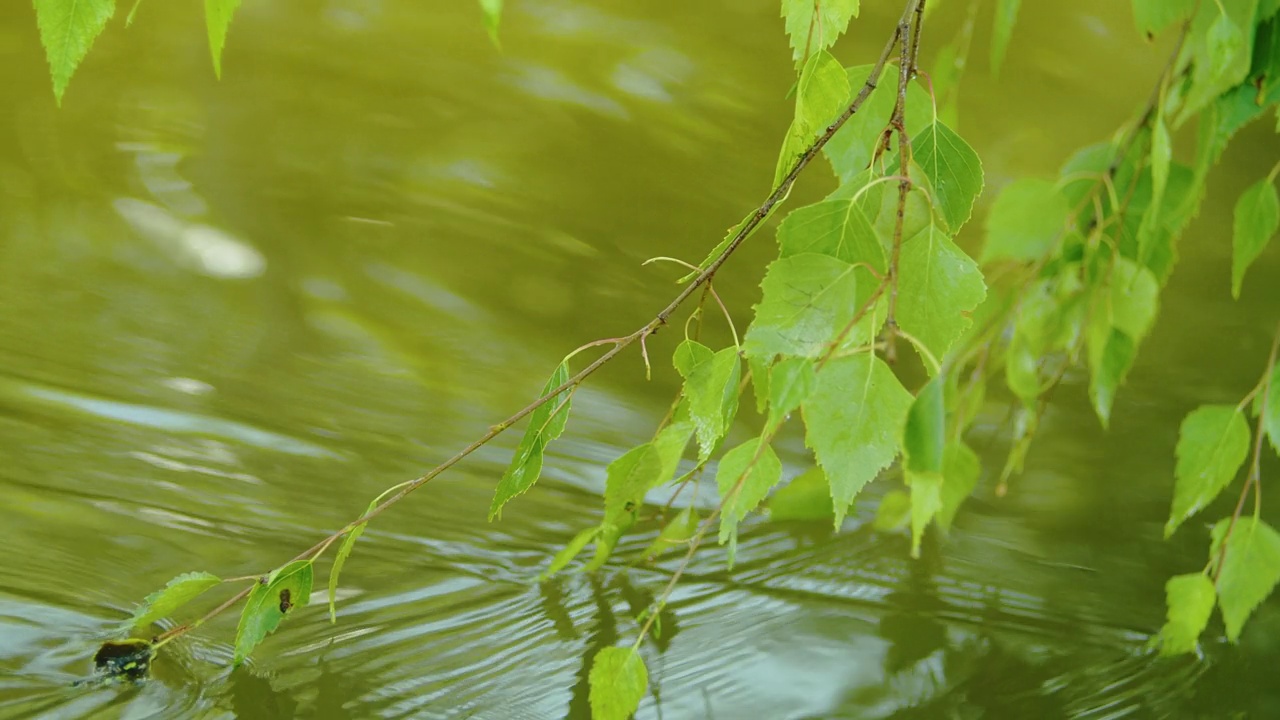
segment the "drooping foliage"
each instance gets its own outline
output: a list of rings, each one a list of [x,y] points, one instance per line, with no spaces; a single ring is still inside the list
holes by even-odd
[[[770,197],[743,218],[685,279],[678,298],[652,321],[614,346],[575,376],[566,357],[545,383],[540,398],[445,464],[374,499],[362,517],[246,588],[234,659],[241,663],[291,611],[309,600],[315,560],[341,538],[329,578],[331,617],[340,570],[372,517],[520,420],[525,429],[492,500],[490,521],[518,505],[553,457],[547,450],[567,430],[574,392],[586,375],[633,343],[644,343],[687,300],[701,298],[670,361],[682,384],[669,412],[651,435],[604,468],[602,505],[540,575],[597,570],[615,559],[623,540],[641,529],[654,533],[636,563],[684,555],[653,607],[643,612],[635,645],[598,650],[588,676],[594,717],[626,718],[642,703],[649,686],[644,655],[667,597],[703,539],[715,535],[733,564],[739,537],[765,508],[774,520],[828,522],[841,529],[869,482],[890,482],[872,526],[881,532],[908,531],[913,557],[949,528],[985,473],[966,436],[989,396],[1005,392],[1014,408],[1009,458],[992,476],[998,495],[1008,491],[1032,445],[1050,394],[1074,366],[1088,373],[1087,394],[1101,425],[1108,425],[1124,382],[1160,314],[1161,293],[1177,263],[1179,237],[1199,207],[1209,171],[1239,129],[1280,104],[1280,3],[1269,0],[1133,0],[1140,34],[1177,33],[1176,49],[1147,102],[1113,140],[1075,151],[1056,177],[1020,177],[990,191],[982,228],[970,223],[986,185],[981,159],[956,128],[957,61],[971,50],[969,25],[944,45],[930,86],[919,58],[925,2],[908,0],[882,56],[847,65],[832,50],[859,10],[859,1],[781,0],[781,14],[797,72],[791,122],[782,140]],[[1274,352],[1257,385],[1237,404],[1207,404],[1189,412],[1178,433],[1166,536],[1216,507],[1215,501],[1244,474],[1235,510],[1212,525],[1206,568],[1169,579],[1167,623],[1154,640],[1165,654],[1193,651],[1218,606],[1229,641],[1238,639],[1249,616],[1280,581],[1280,533],[1241,510],[1259,486],[1262,440],[1280,452],[1280,369]],[[749,327],[719,349],[700,342],[701,325],[716,318],[713,277],[726,257],[776,215],[777,254],[764,271]],[[115,10],[114,0],[34,0],[57,99]],[[1239,196],[1233,226],[1232,296],[1280,226],[1275,167]],[[170,616],[223,581],[206,573],[187,573],[147,598],[130,622],[140,625]],[[783,211],[796,176],[825,157],[834,185],[823,199]],[[1018,0],[998,0],[989,52],[993,73],[1007,60],[1020,7]],[[231,20],[242,0],[205,0],[210,51],[218,74]],[[785,466],[772,445],[789,424],[810,453],[798,468]],[[714,511],[677,500],[689,485],[704,485],[718,496]],[[501,0],[479,0],[486,27],[496,44]],[[162,634],[155,647],[204,620]],[[660,510],[649,502],[660,492],[669,498]]]

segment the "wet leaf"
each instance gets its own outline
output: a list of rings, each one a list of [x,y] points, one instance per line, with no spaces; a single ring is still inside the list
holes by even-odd
[[[1167,621],[1159,633],[1160,651],[1162,655],[1173,655],[1195,651],[1199,637],[1206,627],[1212,613],[1216,598],[1214,584],[1205,574],[1199,572],[1171,577],[1166,584]]]
[[[268,574],[265,582],[256,583],[247,600],[238,624],[235,643],[234,664],[240,665],[257,646],[272,632],[294,608],[307,604],[311,593],[313,577],[313,569],[311,561],[294,561]]]
[[[1255,608],[1267,598],[1280,580],[1280,535],[1266,523],[1249,516],[1242,516],[1237,520],[1228,538],[1226,534],[1231,521],[1228,517],[1218,522],[1212,530],[1211,557],[1216,561],[1225,539],[1226,547],[1217,581],[1218,602],[1226,627],[1228,640],[1233,643],[1237,641],[1245,623]]]
[[[356,542],[366,529],[368,522],[359,524],[347,533],[338,549],[331,568],[328,585],[329,610],[331,623],[336,623],[336,594],[340,573]],[[375,499],[367,507],[362,516],[367,515],[377,507],[379,501]]]
[[[1170,537],[1184,521],[1209,504],[1233,479],[1246,458],[1250,437],[1250,432],[1242,412],[1233,405],[1203,405],[1187,415],[1181,424],[1176,451],[1177,461],[1175,469],[1176,482],[1171,512],[1165,527],[1165,536]]]
[[[1280,227],[1280,199],[1270,178],[1263,178],[1246,189],[1239,198],[1234,209],[1232,271],[1232,298],[1239,298],[1245,273],[1249,267],[1262,252]]]
[[[835,513],[835,524],[838,528],[856,496],[867,483],[896,458],[900,449],[902,427],[913,398],[883,361],[869,354],[859,354],[832,360],[818,376],[817,387],[802,407],[806,430],[806,445],[813,450],[830,483]]]
[[[531,413],[522,439],[508,467],[498,483],[488,516],[490,522],[500,516],[503,506],[512,499],[529,490],[539,478],[543,464],[545,451],[548,445],[562,434],[566,426],[571,407],[572,387],[563,391]],[[544,396],[567,382],[569,377],[568,362],[562,362],[552,374],[544,386],[540,396]]]
[[[51,74],[54,95],[59,106],[69,81],[95,40],[99,36],[114,13],[116,0],[33,0],[41,41],[44,47]]]
[[[171,615],[175,611],[213,587],[222,582],[220,578],[205,572],[190,572],[178,576],[169,581],[163,588],[147,596],[142,604],[134,613],[130,622],[130,626],[144,626]]]
[[[607,647],[600,650],[594,657],[588,678],[589,686],[589,698],[592,720],[627,720],[637,709],[646,692],[648,683],[647,668],[635,647]]]

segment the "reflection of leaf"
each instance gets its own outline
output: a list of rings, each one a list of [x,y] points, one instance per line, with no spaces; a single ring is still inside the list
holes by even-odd
[[[114,13],[115,0],[35,0],[34,5],[37,22],[51,72],[54,95],[59,105],[71,77],[89,50],[97,36],[101,33]]]
[[[646,692],[648,681],[647,668],[635,647],[604,647],[595,655],[589,674],[591,720],[627,720],[637,709]]]
[[[169,581],[162,589],[147,596],[142,605],[135,612],[130,622],[134,626],[147,625],[155,621],[168,616],[181,607],[213,587],[221,583],[221,579],[211,574],[203,572],[190,572],[178,576]]]
[[[768,503],[770,521],[803,521],[825,519],[830,519],[834,512],[829,486],[826,476],[820,467],[815,466],[792,480],[773,494]]]
[[[1173,577],[1166,583],[1167,621],[1159,633],[1160,652],[1164,655],[1173,655],[1194,651],[1198,638],[1208,624],[1215,602],[1215,589],[1211,580],[1202,573],[1198,572]]]
[[[533,486],[540,476],[546,447],[564,432],[571,407],[572,388],[563,391],[539,407],[530,414],[524,435],[508,467],[498,484],[488,515],[490,521],[499,516],[504,505]],[[551,375],[544,387],[541,396],[546,395],[567,382],[569,375],[567,362],[562,362]]]
[[[339,575],[357,540],[362,534],[369,523],[365,522],[358,525],[348,532],[338,550],[332,565],[328,585],[329,610],[331,622],[336,622],[336,597]],[[375,509],[378,503],[377,498],[368,505],[362,516],[367,515]]]
[[[283,619],[295,608],[307,604],[312,590],[313,570],[311,561],[294,561],[276,570],[266,577],[266,582],[259,582],[254,585],[241,615],[236,634],[234,660],[235,665],[241,664],[264,638],[275,630]]]
[[[1226,547],[1217,581],[1218,602],[1224,620],[1229,641],[1236,642],[1246,621],[1256,607],[1269,595],[1280,580],[1280,535],[1266,523],[1248,516],[1238,518],[1228,538],[1226,534],[1232,520],[1225,518],[1215,525],[1211,533],[1211,560],[1216,564],[1225,539]]]
[[[1171,536],[1181,523],[1209,504],[1230,483],[1245,460],[1248,450],[1250,432],[1242,412],[1232,405],[1203,405],[1187,415],[1181,424],[1176,451],[1177,461],[1175,469],[1176,482],[1171,512],[1165,528],[1166,537]]]

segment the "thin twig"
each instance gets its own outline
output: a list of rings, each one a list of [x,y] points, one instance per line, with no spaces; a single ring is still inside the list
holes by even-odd
[[[655,333],[668,322],[672,314],[691,296],[706,285],[729,258],[787,196],[800,174],[849,118],[859,110],[876,87],[876,83],[902,33],[903,23],[898,23],[860,90],[845,109],[810,145],[767,197],[739,228],[725,248],[650,321],[630,335],[586,345],[581,350],[596,344],[612,343],[612,347],[562,384],[546,393],[489,430],[457,453],[412,481],[369,511],[295,556],[292,561],[312,559],[337,538],[374,519],[415,491],[481,448],[507,429],[565,391],[574,388],[634,343]],[[178,626],[165,634],[166,639],[179,636],[224,611],[249,594],[251,586],[232,597],[192,625]],[[923,6],[924,0],[909,0],[904,20]]]

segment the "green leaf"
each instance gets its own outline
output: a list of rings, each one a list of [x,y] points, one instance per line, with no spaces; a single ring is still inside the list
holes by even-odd
[[[709,457],[716,444],[724,437],[738,409],[738,386],[741,375],[741,364],[736,348],[726,348],[717,352],[709,359],[697,365],[690,373],[684,385],[684,394],[688,401],[690,417],[695,427],[700,449],[700,460]]]
[[[687,546],[697,532],[701,520],[693,507],[686,507],[666,524],[655,539],[644,553],[644,557],[651,561],[675,547]]]
[[[921,389],[912,404],[907,415],[903,436],[904,466],[908,471],[916,473],[941,473],[943,469],[943,459],[945,443],[946,415],[944,399],[945,376],[937,376]]]
[[[1198,572],[1171,577],[1166,584],[1167,612],[1167,621],[1159,633],[1160,653],[1169,656],[1195,651],[1199,637],[1207,625],[1215,603],[1215,589],[1213,583],[1205,574]]]
[[[1151,207],[1159,209],[1167,185],[1172,157],[1172,151],[1171,140],[1168,128],[1163,116],[1163,104],[1159,109],[1153,126],[1151,151],[1150,155],[1153,184]]]
[[[34,0],[37,23],[50,69],[54,94],[58,105],[73,74],[90,49],[94,41],[102,32],[115,11],[115,0]]]
[[[1243,81],[1249,72],[1252,52],[1252,30],[1258,0],[1222,0],[1218,2],[1201,3],[1192,25],[1192,30],[1183,55],[1193,58],[1190,82],[1184,97],[1178,122],[1182,122],[1201,110],[1222,94]]]
[[[941,360],[955,341],[970,324],[969,315],[986,297],[986,286],[977,264],[944,233],[930,226],[902,244],[899,268],[898,325],[929,350],[935,358]]]
[[[579,532],[566,546],[556,553],[548,567],[538,577],[538,581],[544,581],[562,570],[575,558],[579,555],[586,546],[598,537],[602,529],[598,526],[585,529]]]
[[[1269,389],[1265,397],[1265,407],[1260,408],[1262,416],[1263,428],[1274,450],[1280,455],[1280,362],[1270,369]],[[1263,404],[1264,398],[1260,397],[1258,403]]]
[[[782,0],[782,13],[796,68],[800,69],[812,55],[831,46],[846,29],[851,19],[858,16],[860,0]]]
[[[328,583],[328,590],[329,610],[331,623],[336,623],[336,595],[340,573],[356,542],[363,533],[369,523],[363,522],[351,529],[344,538],[339,548],[332,564]],[[379,499],[371,501],[362,516],[366,516],[377,507]]]
[[[692,421],[687,418],[687,404],[683,403],[677,410],[676,418],[659,432],[652,442],[660,462],[660,472],[650,488],[656,487],[672,479],[689,441],[694,435],[695,429]]]
[[[1280,580],[1280,535],[1266,523],[1249,516],[1238,518],[1228,538],[1226,534],[1231,521],[1228,517],[1218,522],[1212,530],[1211,557],[1216,561],[1225,539],[1226,547],[1217,581],[1218,602],[1226,627],[1228,640],[1233,643],[1238,640],[1245,622],[1254,610],[1272,591]]]
[[[858,292],[854,266],[830,256],[816,253],[805,253],[779,259],[771,263],[761,284],[763,295],[761,302],[755,308],[755,318],[745,334],[744,349],[748,356],[771,358],[775,356],[816,358],[822,356],[856,314],[858,307]]]
[[[651,441],[631,449],[610,464],[606,471],[605,508],[605,522],[627,527],[634,522],[637,509],[650,489],[660,482],[664,465],[662,456]]]
[[[851,182],[867,169],[872,159],[872,155],[881,134],[885,130],[896,100],[897,71],[891,66],[874,79],[877,88],[871,92],[858,111],[848,119],[823,148],[823,152],[831,164],[842,185]],[[932,100],[920,83],[912,82],[908,86],[905,122],[909,136],[914,137],[933,121]],[[874,68],[870,65],[849,67],[845,73],[852,91],[861,91]]]
[[[507,469],[498,483],[488,515],[489,522],[499,517],[503,506],[512,499],[529,490],[539,478],[543,464],[545,450],[548,445],[562,434],[567,422],[571,406],[572,388],[563,391],[531,413],[524,435]],[[569,377],[568,365],[566,361],[559,364],[544,386],[540,396],[544,396],[566,383]]]
[[[1237,407],[1229,405],[1203,405],[1187,415],[1181,424],[1176,451],[1177,461],[1175,469],[1176,482],[1171,512],[1165,527],[1165,536],[1170,537],[1184,521],[1209,504],[1230,483],[1245,460],[1248,450],[1250,433],[1243,414]]]
[[[1053,249],[1065,226],[1069,212],[1066,199],[1052,182],[1029,178],[1015,181],[1004,187],[994,200],[986,221],[986,240],[980,259],[984,264],[1004,260],[1020,262],[1033,262],[1045,256]]]
[[[937,524],[944,532],[948,532],[959,508],[976,487],[981,470],[981,463],[976,453],[961,441],[953,441],[947,445],[944,456],[943,482],[941,496],[941,504],[936,516]]]
[[[241,615],[236,635],[233,664],[240,665],[264,638],[276,629],[287,614],[297,607],[306,605],[310,597],[313,578],[312,561],[294,561],[276,570],[266,577],[266,582],[258,582],[251,592]]]
[[[781,259],[806,253],[818,253],[830,256],[850,264],[864,262],[882,274],[888,270],[884,247],[865,215],[852,198],[843,198],[815,203],[789,213],[779,226],[777,233]]]
[[[727,452],[717,465],[716,482],[722,502],[719,543],[729,545],[728,564],[732,569],[737,543],[737,527],[749,512],[755,509],[768,493],[781,479],[781,463],[773,449],[767,444],[762,446],[760,438],[747,441]]]
[[[911,507],[911,498],[907,493],[899,490],[893,490],[883,496],[872,524],[873,529],[882,532],[891,532],[906,525],[910,521]]]
[[[768,503],[770,521],[806,521],[832,518],[834,511],[828,481],[825,474],[820,467],[816,466],[794,478],[771,496]]]
[[[910,482],[911,525],[912,535],[911,557],[919,558],[921,542],[927,525],[943,507],[942,490],[944,483],[942,475],[936,472],[914,473],[908,471],[907,476]]]
[[[1002,64],[1017,16],[1021,0],[997,0],[996,10],[993,20],[993,31],[990,49],[990,63],[993,76],[997,75]]]
[[[1189,18],[1197,3],[1196,0],[1133,0],[1133,10],[1136,24],[1139,31],[1149,36],[1154,36],[1173,23]]]
[[[1090,380],[1090,394],[1097,414],[1104,428],[1109,425],[1110,414],[1118,388],[1123,382],[1136,356],[1136,344],[1132,337],[1120,330],[1102,324],[1100,334],[1091,334],[1089,350],[1091,375]]]
[[[135,611],[130,621],[130,626],[144,626],[170,615],[175,611],[208,590],[222,582],[221,578],[205,572],[190,572],[178,576],[169,581],[162,589],[148,595],[141,606]]]
[[[810,396],[816,383],[816,369],[813,361],[801,358],[789,358],[780,362],[771,369],[768,388],[770,392],[768,423],[769,428],[776,428]]]
[[[775,187],[789,174],[795,165],[797,158],[809,148],[817,136],[846,108],[851,98],[849,83],[845,72],[831,54],[820,50],[805,63],[797,87],[795,117],[787,133],[779,159],[774,181]]]
[[[1280,227],[1280,199],[1270,178],[1263,178],[1246,189],[1237,200],[1234,213],[1232,273],[1232,298],[1239,297],[1245,273],[1254,260],[1258,257]]]
[[[684,379],[688,379],[694,368],[713,357],[714,353],[711,349],[697,341],[686,339],[679,344],[673,354],[673,365]]]
[[[970,218],[974,204],[983,187],[983,172],[979,156],[961,137],[941,122],[934,122],[913,140],[914,159],[926,174],[932,186],[935,205],[940,212],[949,231],[954,235]]]
[[[503,0],[478,0],[484,16],[485,26],[492,43],[496,46],[500,46],[498,33],[503,4]]]
[[[767,411],[769,400],[770,389],[769,385],[770,359],[747,355],[748,368],[751,374],[753,390],[757,413],[763,414]]]
[[[1123,257],[1116,259],[1109,282],[1108,305],[1110,324],[1125,333],[1137,343],[1144,338],[1154,323],[1157,314],[1159,295],[1159,284],[1151,270]]]
[[[1041,392],[1041,381],[1039,375],[1040,354],[1036,352],[1024,334],[1015,331],[1006,352],[1005,362],[1006,384],[1026,405],[1034,405]]]
[[[209,42],[215,74],[219,79],[221,75],[221,58],[227,35],[232,18],[242,0],[205,0],[206,20]]]
[[[817,387],[802,407],[806,430],[806,445],[811,448],[829,480],[835,512],[835,528],[839,527],[858,492],[897,457],[900,447],[900,432],[913,399],[888,366],[872,355],[865,353],[831,360],[818,377]]]
[[[635,647],[607,647],[600,650],[594,657],[588,678],[589,686],[589,700],[592,720],[627,720],[637,709],[646,692],[648,683],[647,668]]]

